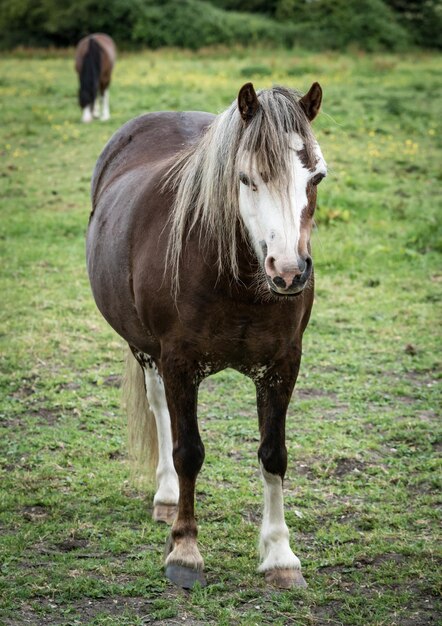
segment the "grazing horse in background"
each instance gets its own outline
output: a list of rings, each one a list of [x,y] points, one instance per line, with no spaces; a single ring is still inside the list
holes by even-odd
[[[111,37],[105,34],[97,33],[82,38],[76,47],[75,62],[75,68],[79,76],[80,85],[79,92],[79,104],[83,111],[82,122],[89,122],[98,117],[103,121],[110,119],[109,98],[109,88],[112,71],[116,58],[116,47]],[[100,108],[98,95],[101,99],[101,114]]]
[[[323,92],[316,82],[305,96],[280,86],[256,93],[251,82],[242,87],[235,102],[218,116],[202,112],[161,112],[146,114],[128,122],[111,138],[97,162],[92,181],[92,207],[87,237],[87,265],[93,293],[102,315],[130,346],[127,376],[128,401],[132,408],[130,439],[142,454],[155,455],[157,489],[154,498],[153,519],[173,522],[166,560],[166,575],[176,584],[190,589],[196,581],[205,584],[194,513],[195,483],[204,460],[204,448],[197,425],[197,395],[199,383],[206,377],[229,366],[250,377],[256,385],[260,441],[258,455],[264,486],[264,508],[260,539],[261,562],[259,568],[268,582],[281,587],[305,586],[299,559],[292,551],[284,516],[282,487],[287,465],[285,438],[286,413],[300,366],[302,336],[308,322],[313,301],[313,267],[310,245],[318,182],[326,175],[326,164],[310,126],[320,107]]]

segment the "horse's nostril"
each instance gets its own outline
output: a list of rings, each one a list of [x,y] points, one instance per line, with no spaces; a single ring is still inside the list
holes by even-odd
[[[280,288],[286,288],[286,284],[285,280],[281,277],[280,276],[276,276],[273,280],[274,285]]]
[[[303,260],[303,264],[302,268],[300,267],[301,270],[303,274],[306,274],[310,272],[312,265],[312,260],[310,256],[308,256],[304,259]]]

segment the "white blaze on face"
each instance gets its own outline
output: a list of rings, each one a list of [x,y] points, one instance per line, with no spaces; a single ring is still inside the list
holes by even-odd
[[[307,168],[303,163],[299,154],[305,145],[298,133],[292,133],[290,139],[291,175],[288,193],[272,188],[271,184],[266,183],[253,165],[248,166],[245,162],[242,172],[239,196],[239,202],[240,212],[259,260],[264,261],[263,243],[266,247],[267,254],[281,263],[297,266],[298,248],[301,230],[301,222],[302,214],[308,203],[307,192],[308,182],[318,173],[326,174],[326,165],[318,144],[315,144],[316,163],[314,172]]]

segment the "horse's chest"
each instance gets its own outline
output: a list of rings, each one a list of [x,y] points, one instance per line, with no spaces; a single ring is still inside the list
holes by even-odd
[[[222,316],[210,316],[206,319],[200,320],[200,328],[196,342],[199,346],[199,367],[205,375],[226,367],[233,367],[246,372],[288,355],[297,341],[298,335],[296,319],[259,318],[250,314],[232,312]]]

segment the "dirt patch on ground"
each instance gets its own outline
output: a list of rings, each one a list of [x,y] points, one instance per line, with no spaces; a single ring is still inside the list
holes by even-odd
[[[29,411],[29,415],[33,417],[38,417],[38,425],[44,425],[53,426],[59,421],[60,417],[60,411],[55,409],[51,409],[44,407],[39,407],[33,409]]]
[[[50,514],[50,509],[43,504],[34,504],[36,505],[22,507],[22,514],[24,519],[31,522],[38,522],[46,519]]]
[[[108,453],[108,458],[111,460],[127,460],[128,456],[124,451],[120,450],[113,450]]]
[[[73,603],[67,613],[66,608],[48,600],[38,600],[30,604],[24,604],[18,612],[16,617],[4,620],[5,626],[56,626],[64,624],[89,624],[100,614],[117,617],[130,609],[143,619],[148,618],[152,611],[152,601],[144,598],[117,597],[101,599],[89,598]],[[153,623],[147,621],[144,623]]]
[[[91,623],[99,616],[117,619],[120,615],[127,625],[127,612],[133,612],[142,623],[147,625],[176,626],[207,626],[215,623],[197,620],[183,608],[175,617],[163,618],[158,618],[155,609],[156,599],[150,599],[142,597],[115,596],[111,598],[85,598],[70,604],[69,609],[61,604],[47,599],[37,599],[31,603],[23,604],[20,610],[14,618],[7,619],[1,623],[7,626],[60,626],[66,624],[80,624],[85,626]],[[183,596],[187,593],[177,589],[167,589],[161,596],[161,600],[175,600],[179,595]]]
[[[71,382],[61,383],[56,386],[57,390],[77,390],[81,388],[81,383],[77,382],[69,381]]]
[[[332,600],[321,606],[316,606],[312,611],[314,618],[313,624],[316,626],[342,626],[342,621],[337,618],[342,606],[342,602],[336,600]]]
[[[323,461],[320,465],[317,458],[304,458],[303,462],[299,462],[294,465],[291,479],[287,478],[285,485],[290,485],[290,480],[293,480],[296,475],[304,476],[312,480],[325,476],[337,478],[342,478],[352,473],[363,473],[369,464],[354,458],[348,457],[343,457],[335,460],[327,466]]]
[[[18,417],[12,417],[10,418],[2,419],[0,426],[2,428],[7,429],[9,428],[13,430],[21,430],[27,427],[24,421]]]
[[[8,395],[13,398],[19,400],[25,399],[32,395],[36,392],[36,384],[38,380],[38,376],[34,375],[30,377],[22,379],[20,387],[19,387]]]
[[[62,552],[70,552],[75,550],[82,549],[88,547],[89,543],[86,539],[81,539],[69,538],[59,543],[55,544],[58,549]]]
[[[430,409],[431,410],[425,410],[419,411],[416,415],[416,419],[418,419],[422,421],[422,422],[431,423],[436,422],[434,421],[439,421],[439,415],[434,410]]]
[[[23,404],[23,410],[20,411],[21,415],[8,418],[2,421],[1,426],[4,428],[9,428],[13,430],[23,430],[29,427],[29,423],[25,420],[28,417],[38,420],[36,425],[43,426],[55,426],[63,415],[72,414],[76,411],[71,409],[51,408],[41,406],[37,406],[34,402],[27,407]]]
[[[103,382],[103,385],[111,387],[117,387],[117,388],[121,387],[122,381],[122,375],[113,374],[106,377]]]
[[[366,465],[365,463],[356,459],[352,458],[345,457],[336,459],[336,466],[330,470],[330,475],[337,477],[341,477],[345,476],[350,473],[354,472],[358,473],[363,472]]]
[[[425,598],[419,598],[416,604],[412,608],[405,607],[400,618],[400,621],[397,622],[398,626],[427,626],[439,624],[441,623],[442,616],[441,612],[436,609],[431,599]]]
[[[323,398],[329,398],[333,400],[337,400],[337,395],[333,392],[327,391],[323,389],[317,388],[311,388],[295,387],[293,398],[295,399],[307,400],[320,397]]]
[[[418,386],[431,386],[437,384],[436,376],[441,372],[429,370],[427,371],[421,371],[411,370],[402,374],[401,373],[401,378],[404,378],[412,382]]]

